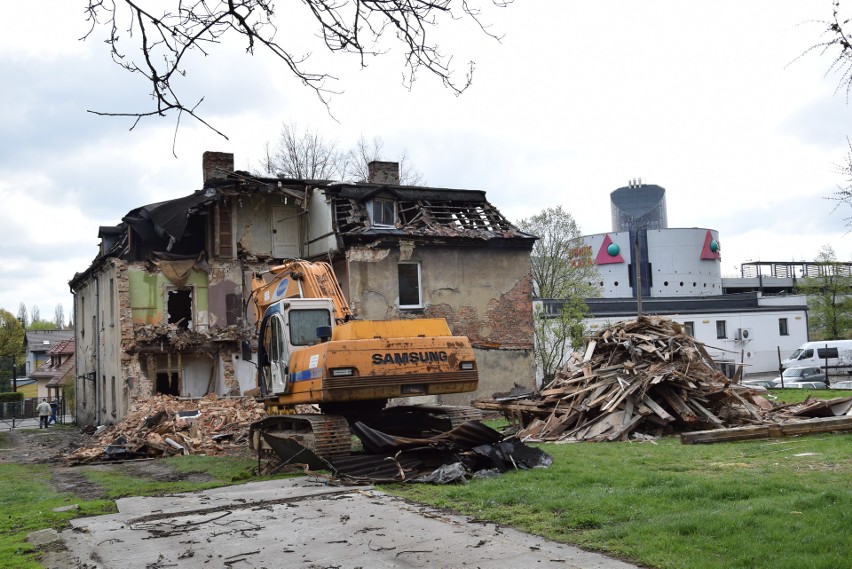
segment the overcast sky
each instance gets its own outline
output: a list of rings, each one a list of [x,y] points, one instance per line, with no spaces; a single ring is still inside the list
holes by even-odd
[[[188,120],[181,123],[174,146],[175,116],[146,120],[131,131],[130,119],[97,117],[86,110],[121,111],[148,109],[147,85],[114,66],[103,42],[79,40],[87,31],[82,0],[45,0],[7,4],[0,25],[0,133],[0,307],[16,314],[20,303],[39,307],[42,318],[52,319],[57,303],[71,316],[70,278],[87,267],[97,253],[99,225],[115,225],[131,208],[189,194],[201,187],[201,153],[206,150],[233,152],[237,169],[256,169],[266,143],[276,141],[283,123],[297,123],[349,148],[361,136],[383,138],[387,161],[405,154],[430,186],[486,190],[489,200],[513,222],[559,204],[571,212],[586,235],[611,231],[610,193],[635,178],[666,188],[669,227],[698,227],[719,230],[723,275],[735,275],[743,261],[812,261],[824,244],[832,245],[840,260],[852,260],[852,245],[844,219],[852,213],[830,199],[845,178],[835,170],[845,157],[852,111],[826,56],[800,54],[820,40],[823,26],[815,21],[831,17],[832,1],[611,1],[519,0],[506,9],[485,11],[503,42],[495,42],[467,21],[441,31],[440,42],[461,61],[476,60],[474,83],[460,98],[423,73],[410,92],[401,85],[401,53],[393,50],[362,71],[353,57],[325,56],[318,44],[304,43],[317,68],[339,77],[330,113],[278,63],[264,57],[246,57],[243,46],[223,46],[188,70],[186,92],[206,96],[199,112],[230,139]],[[280,13],[302,8],[300,3],[281,2]]]

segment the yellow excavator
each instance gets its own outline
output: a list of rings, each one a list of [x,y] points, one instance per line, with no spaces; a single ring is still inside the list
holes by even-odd
[[[258,339],[257,354],[259,398],[264,402],[268,417],[250,427],[251,445],[258,450],[284,440],[292,441],[324,458],[337,457],[351,453],[350,425],[358,421],[385,432],[405,436],[422,436],[426,433],[445,432],[481,415],[477,409],[436,405],[386,406],[390,399],[473,392],[478,386],[478,372],[473,350],[467,337],[453,335],[445,319],[417,319],[373,321],[355,319],[329,263],[291,260],[253,277],[248,306],[253,307],[257,316]],[[296,405],[313,405],[319,406],[320,413],[296,414]],[[251,360],[250,344],[243,343],[243,358]]]

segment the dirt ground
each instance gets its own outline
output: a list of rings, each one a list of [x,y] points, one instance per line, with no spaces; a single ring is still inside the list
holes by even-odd
[[[210,480],[208,476],[202,473],[178,473],[164,461],[156,459],[98,463],[70,466],[64,462],[62,457],[80,447],[95,443],[94,438],[73,427],[53,427],[47,430],[37,429],[23,429],[0,432],[0,439],[5,440],[4,448],[0,449],[0,463],[35,464],[47,464],[51,471],[51,482],[56,491],[73,493],[84,500],[93,500],[105,497],[103,489],[93,483],[85,476],[85,472],[96,470],[114,470],[131,476],[142,477],[163,482],[189,480],[199,482]]]

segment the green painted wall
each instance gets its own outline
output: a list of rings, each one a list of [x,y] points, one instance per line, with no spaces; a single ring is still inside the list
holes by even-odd
[[[159,273],[150,273],[144,270],[128,270],[130,304],[134,324],[158,324],[164,320],[165,312],[165,289],[175,287],[165,276]],[[208,274],[198,269],[193,269],[185,285],[194,287],[193,297],[195,310],[200,313],[208,311]]]

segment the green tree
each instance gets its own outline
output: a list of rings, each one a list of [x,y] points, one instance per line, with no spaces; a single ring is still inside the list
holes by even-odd
[[[24,331],[18,319],[11,313],[0,307],[0,391],[9,391],[9,380],[11,377],[11,370],[12,366],[21,363],[23,359],[24,345]]]
[[[543,302],[534,312],[535,348],[536,362],[542,372],[545,381],[549,381],[555,374],[569,349],[579,347],[583,339],[583,320],[589,315],[586,299],[600,295],[599,276],[590,248],[585,245],[578,225],[570,213],[559,206],[545,209],[540,213],[527,219],[520,220],[517,225],[520,229],[538,237],[531,254],[531,269],[533,280],[534,296]]]
[[[825,340],[841,339],[846,338],[852,325],[852,298],[849,293],[852,288],[852,279],[847,264],[837,262],[835,253],[830,245],[824,245],[815,261],[818,270],[816,274],[808,275],[800,281],[796,288],[798,293],[807,295],[810,313],[809,324],[813,335]]]

